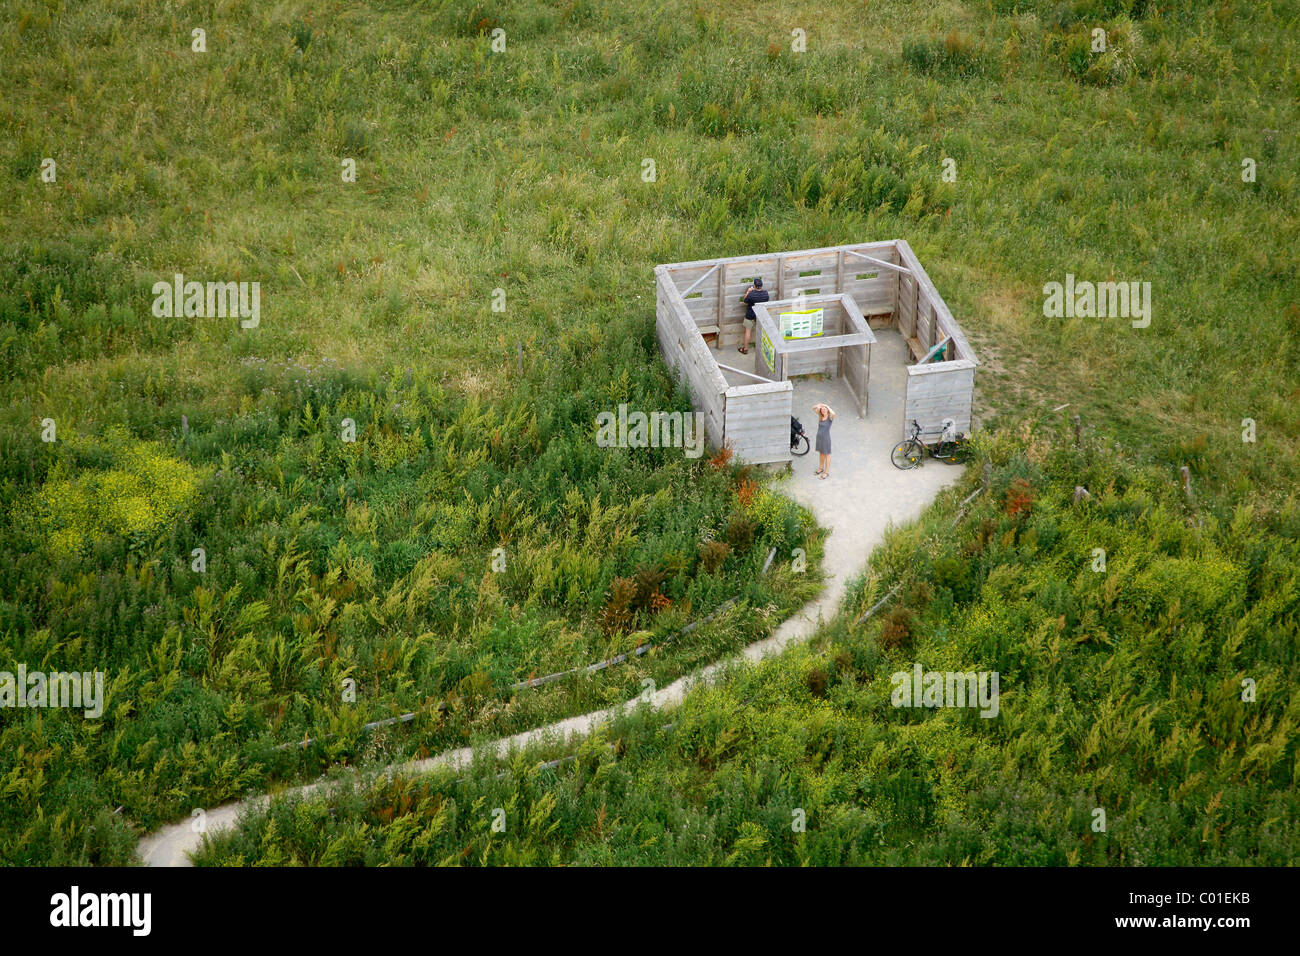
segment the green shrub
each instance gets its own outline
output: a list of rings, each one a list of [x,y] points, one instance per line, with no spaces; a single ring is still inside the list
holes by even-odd
[[[44,540],[48,552],[57,559],[73,555],[114,535],[138,542],[156,533],[177,517],[196,495],[199,474],[188,463],[169,457],[156,442],[135,442],[121,429],[113,429],[96,452],[106,453],[111,464],[107,467],[77,472],[61,461],[21,509],[23,523],[32,535]],[[85,448],[81,439],[67,439],[72,448]]]
[[[878,641],[881,647],[888,650],[903,649],[909,646],[917,623],[915,611],[905,605],[896,605],[885,612],[882,618]]]
[[[726,533],[726,540],[731,549],[739,554],[746,554],[753,548],[756,530],[756,523],[744,514],[736,514],[729,520]]]
[[[914,37],[903,40],[902,57],[905,64],[920,73],[965,77],[984,76],[994,72],[993,57],[982,41],[977,42],[965,34],[953,30],[945,36]]]
[[[951,590],[956,601],[960,603],[968,602],[972,596],[972,567],[970,562],[950,555],[936,560],[934,564],[935,581],[940,586]]]
[[[700,544],[699,551],[701,564],[706,573],[714,574],[725,560],[730,550],[729,545],[724,541],[708,541]]]

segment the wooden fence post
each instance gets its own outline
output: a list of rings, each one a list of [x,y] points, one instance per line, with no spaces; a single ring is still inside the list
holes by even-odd
[[[715,319],[715,323],[718,329],[714,344],[716,349],[720,350],[722,346],[722,329],[725,307],[725,296],[726,264],[720,264],[718,268],[718,286]]]
[[[864,612],[852,623],[854,627],[870,616],[881,607],[898,591],[902,584],[901,580],[895,584],[893,588],[873,606]]]

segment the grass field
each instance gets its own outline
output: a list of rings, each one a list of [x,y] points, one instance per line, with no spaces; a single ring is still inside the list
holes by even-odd
[[[1293,505],[1264,531],[1245,507],[1231,519],[1189,514],[1176,487],[1092,442],[1075,449],[1070,427],[1057,423],[1002,436],[984,448],[994,480],[953,528],[956,491],[878,552],[868,576],[814,643],[693,694],[672,714],[638,713],[588,740],[567,763],[538,767],[556,754],[543,748],[517,756],[506,773],[367,780],[325,797],[281,799],[199,853],[200,864],[411,865],[1122,865],[1288,865],[1298,854],[1296,596],[1300,587],[1300,510]],[[911,672],[916,661],[927,671],[999,672],[998,711],[895,707],[893,674]],[[893,583],[903,587],[879,619],[856,620]],[[1078,479],[1105,491],[1081,507],[1072,501]],[[1094,570],[1093,547],[1107,549],[1106,573]],[[1242,702],[1244,678],[1254,681],[1255,700]]]
[[[670,733],[649,715],[613,732],[614,752],[500,782],[414,782],[406,794],[357,792],[340,827],[259,840],[257,819],[211,859],[787,862],[1286,862],[1295,857],[1296,509],[1300,318],[1297,121],[1300,111],[1300,10],[1295,2],[736,3],[224,3],[189,6],[5,1],[0,107],[0,499],[0,666],[106,671],[111,698],[103,720],[45,710],[0,713],[0,861],[127,862],[139,831],[247,791],[486,738],[629,697],[760,636],[817,591],[818,531],[763,475],[675,450],[597,449],[594,416],[621,403],[678,411],[689,406],[656,357],[651,269],[657,263],[895,237],[910,241],[982,359],[976,400],[999,485],[949,536],[957,495],[885,549],[849,608],[902,584],[901,620],[831,623],[819,643],[693,698]],[[1022,682],[1001,720],[902,717],[880,706],[897,664],[945,655],[1006,668]],[[1076,278],[1151,283],[1152,321],[1044,317],[1044,284]],[[178,273],[195,280],[261,283],[261,322],[155,315],[153,285]],[[669,635],[738,593],[739,608],[685,641],[603,675],[519,695],[509,685]],[[539,823],[461,857],[479,817],[438,815],[513,792]],[[813,573],[759,572],[769,547],[808,546]],[[1046,410],[1067,402],[1084,417],[1086,453],[1072,448]],[[1092,806],[1104,805],[1125,836],[1078,843]],[[777,841],[795,805],[809,810],[808,848]],[[1113,537],[1123,570],[1098,581],[1086,564]],[[1229,693],[1247,675],[1259,683],[1253,713]],[[1094,511],[1071,512],[1073,485],[1089,484]],[[363,723],[411,712],[413,722],[367,734]],[[1192,471],[1193,504],[1175,488],[1180,465]],[[569,807],[559,830],[539,807]],[[711,832],[690,851],[682,833]]]

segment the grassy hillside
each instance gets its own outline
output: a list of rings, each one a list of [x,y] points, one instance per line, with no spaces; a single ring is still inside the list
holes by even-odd
[[[1231,656],[1195,650],[1178,681],[1139,672],[1143,696],[1095,676],[1165,629],[1160,601],[1126,608],[1117,646],[1082,644],[1080,666],[1050,672],[1082,722],[1113,693],[1120,723],[1156,713],[1152,740],[1235,742],[1244,749],[1213,773],[1186,756],[1150,780],[1150,807],[1228,805],[1246,824],[1205,853],[1278,860],[1287,846],[1268,836],[1294,809],[1269,803],[1294,773],[1294,717],[1279,688],[1294,686],[1294,594],[1271,568],[1290,554],[1300,396],[1296,123],[1300,90],[1297,3],[1104,1],[914,4],[478,3],[0,3],[10,29],[0,39],[0,364],[0,662],[107,671],[113,694],[101,722],[50,711],[0,712],[0,858],[8,862],[123,862],[137,832],[200,806],[334,766],[421,754],[627,697],[765,632],[817,588],[816,574],[758,573],[769,545],[818,544],[808,521],[737,468],[672,452],[597,449],[593,417],[623,401],[649,408],[687,408],[655,357],[649,269],[660,262],[900,236],[911,242],[981,357],[977,411],[999,431],[997,468],[1021,461],[1038,500],[1061,503],[1079,479],[1022,448],[1021,419],[1068,401],[1150,499],[1034,548],[1037,582],[1072,633],[1100,583],[1076,574],[1079,546],[1154,509],[1169,549],[1132,558],[1153,590],[1220,572],[1219,555],[1242,573],[1204,621],[1206,645],[1227,646],[1234,609],[1254,624]],[[753,827],[759,747],[720,722],[737,743],[693,771],[701,790],[674,776],[694,751],[647,742],[634,774],[663,774],[644,800],[677,803],[702,828],[716,808],[707,787],[728,786]],[[894,842],[891,859],[1009,859],[977,842],[940,850],[950,811],[979,828],[974,802],[925,794],[938,778],[887,745],[879,778],[931,857]],[[1153,320],[1045,318],[1042,288],[1068,275],[1152,283]],[[198,280],[261,282],[262,322],[154,316],[152,285],[179,272]],[[1030,602],[981,555],[960,554],[972,594],[943,606],[939,577],[911,595],[917,638],[973,629],[982,594]],[[633,665],[521,695],[510,684],[669,634],[736,593],[745,600],[718,623]],[[1061,763],[1041,767],[1025,819],[1048,819],[1079,793],[1105,751],[1060,731]],[[1041,742],[1007,710],[995,728],[939,722],[968,776]],[[1254,719],[1194,731],[1193,713],[1248,665],[1280,676]],[[819,699],[834,745],[819,759],[854,766],[863,740],[897,731]],[[692,701],[776,728],[821,725],[729,687]],[[1174,535],[1167,486],[1183,463],[1192,469],[1204,539]],[[718,859],[763,857],[739,817],[700,853]],[[741,680],[804,686],[808,661],[796,654]],[[847,648],[862,676],[885,664],[873,624]],[[1037,640],[1019,667],[1070,638],[1021,633],[1029,617],[1008,626],[1007,641]],[[1144,838],[1141,862],[1175,862],[1171,827]],[[879,582],[914,560],[919,589],[933,547],[913,542]],[[587,843],[568,838],[519,849],[577,859]],[[414,722],[365,734],[362,723],[409,712]],[[1135,861],[1103,841],[1078,859]],[[984,636],[967,645],[972,660],[1007,653]],[[869,804],[845,791],[816,806]],[[507,571],[488,571],[493,548],[506,548]],[[591,813],[624,798],[596,789]],[[339,440],[342,418],[357,422],[357,442]],[[343,679],[356,680],[357,704],[340,699]],[[191,571],[193,548],[205,548],[207,572]]]

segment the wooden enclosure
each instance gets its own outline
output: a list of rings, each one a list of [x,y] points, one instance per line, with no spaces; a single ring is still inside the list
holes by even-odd
[[[858,401],[860,414],[868,414],[867,393],[872,329],[897,328],[907,341],[912,354],[900,438],[914,418],[919,421],[928,440],[938,437],[944,418],[955,418],[958,429],[970,432],[976,358],[965,336],[905,240],[887,241],[662,265],[656,266],[656,335],[668,366],[686,381],[695,409],[703,413],[708,441],[714,448],[730,444],[738,458],[752,462],[789,462],[789,420],[794,399],[790,375],[820,374],[841,378]],[[772,337],[780,310],[797,302],[823,309],[826,340],[773,341],[782,364],[769,369],[759,346],[764,327]],[[745,308],[739,299],[755,277],[761,277],[773,300],[754,311],[759,318],[750,341],[755,354],[752,371],[721,362],[743,340]]]
[[[755,371],[760,376],[766,375],[780,382],[798,375],[818,374],[830,377],[842,377],[854,399],[854,406],[861,417],[867,414],[867,390],[870,368],[870,347],[875,341],[875,337],[852,297],[842,294],[821,294],[759,304],[754,307],[759,346],[755,351]],[[805,310],[814,308],[821,314],[823,324],[818,336],[798,339],[786,339],[777,318],[787,310]]]

